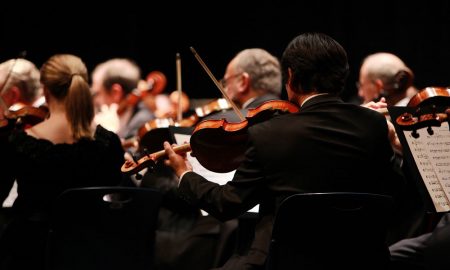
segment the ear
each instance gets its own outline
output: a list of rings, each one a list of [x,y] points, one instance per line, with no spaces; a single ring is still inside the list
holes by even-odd
[[[380,90],[384,89],[385,87],[385,86],[382,80],[380,79],[375,79],[373,82],[377,89]]]
[[[251,85],[251,80],[250,76],[247,72],[243,72],[241,75],[240,81],[238,85],[239,86],[238,91],[241,92],[241,93],[250,91]]]
[[[286,84],[286,89],[290,89],[291,91],[295,91],[296,87],[293,85],[292,80],[293,75],[292,73],[292,69],[290,68],[288,68]]]
[[[395,87],[393,88],[400,90],[405,90],[409,87],[412,86],[413,78],[413,73],[407,70],[401,70],[397,72],[395,76]]]

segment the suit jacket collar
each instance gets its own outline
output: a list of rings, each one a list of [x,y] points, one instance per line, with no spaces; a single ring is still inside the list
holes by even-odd
[[[273,100],[277,100],[281,99],[277,96],[273,94],[267,94],[257,97],[246,106],[245,108],[255,108],[257,107],[266,101]]]
[[[309,109],[316,106],[317,105],[327,103],[344,103],[340,97],[330,94],[327,94],[323,95],[319,95],[312,98],[306,101],[301,108],[300,111],[308,110]]]

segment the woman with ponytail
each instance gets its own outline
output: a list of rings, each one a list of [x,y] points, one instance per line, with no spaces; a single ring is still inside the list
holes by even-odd
[[[119,169],[124,161],[124,153],[117,135],[99,126],[93,127],[94,108],[89,86],[86,66],[79,57],[68,54],[53,55],[41,66],[40,77],[49,111],[49,117],[33,127],[23,130],[15,130],[10,135],[7,149],[2,150],[2,154],[10,156],[6,164],[2,164],[0,181],[8,181],[12,178],[18,181],[18,195],[13,205],[14,217],[0,236],[0,269],[44,269],[45,244],[48,227],[48,214],[55,198],[65,189],[78,187],[120,185],[123,177]]]

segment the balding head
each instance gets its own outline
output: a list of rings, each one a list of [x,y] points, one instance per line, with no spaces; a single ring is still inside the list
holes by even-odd
[[[408,87],[412,85],[413,75],[412,71],[405,64],[400,58],[393,54],[384,52],[380,52],[367,56],[364,60],[361,67],[359,77],[360,86],[359,91],[359,96],[363,98],[365,103],[371,101],[380,97],[380,95],[386,95],[387,99],[392,95],[398,95],[398,92],[404,93]]]

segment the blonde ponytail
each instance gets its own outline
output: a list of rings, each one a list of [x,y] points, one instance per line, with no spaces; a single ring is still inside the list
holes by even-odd
[[[81,138],[85,137],[92,138],[91,123],[94,117],[94,108],[89,86],[88,84],[80,74],[75,73],[70,77],[72,77],[68,92],[65,101],[67,119],[71,124],[74,139],[78,140]]]
[[[91,129],[91,124],[94,117],[94,106],[88,82],[87,68],[80,58],[76,56],[68,54],[59,54],[51,57],[41,68],[41,81],[44,87],[46,87],[52,96],[56,99],[64,102],[66,110],[66,116],[71,126],[73,137],[76,141],[82,138],[94,138]]]

